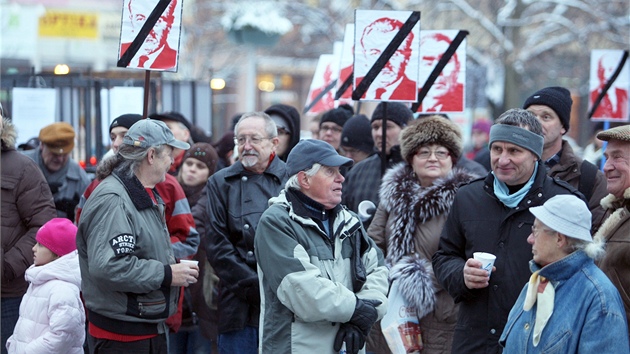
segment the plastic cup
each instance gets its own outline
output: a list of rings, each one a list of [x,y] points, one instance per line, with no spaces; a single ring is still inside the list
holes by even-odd
[[[191,264],[199,266],[198,265],[198,261],[196,260],[187,260],[183,259],[185,260],[180,260],[180,263],[185,264]]]
[[[473,258],[482,262],[482,264],[481,268],[487,270],[488,272],[488,276],[490,276],[492,271],[493,266],[496,259],[496,256],[492,254],[484,252],[474,252],[473,254]]]

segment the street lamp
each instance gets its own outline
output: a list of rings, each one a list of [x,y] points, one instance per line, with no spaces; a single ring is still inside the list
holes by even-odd
[[[70,70],[69,66],[66,64],[57,64],[54,69],[54,74],[57,75],[65,75],[69,74]]]

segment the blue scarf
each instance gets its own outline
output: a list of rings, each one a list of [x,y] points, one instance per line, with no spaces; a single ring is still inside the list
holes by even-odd
[[[492,171],[494,178],[494,193],[499,200],[508,207],[513,208],[518,205],[525,196],[529,191],[535,179],[537,172],[538,166],[536,162],[534,171],[528,182],[518,191],[513,194],[509,195],[509,190],[506,184],[500,181]]]

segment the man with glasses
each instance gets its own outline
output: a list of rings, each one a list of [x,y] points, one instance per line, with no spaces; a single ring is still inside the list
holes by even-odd
[[[534,114],[522,109],[511,109],[501,115],[491,128],[489,141],[492,172],[486,176],[461,187],[456,194],[449,214],[441,234],[438,251],[433,255],[433,267],[438,283],[460,304],[457,325],[454,332],[452,353],[500,353],[499,339],[508,317],[509,312],[530,275],[528,263],[531,258],[532,247],[527,241],[534,219],[528,208],[542,205],[548,199],[559,194],[573,194],[584,197],[566,182],[549,177],[541,160],[543,144],[542,126]],[[473,259],[473,252],[493,253],[497,257],[490,277],[488,271],[481,269],[481,262]]]
[[[206,249],[209,262],[220,279],[218,286],[218,333],[218,353],[231,353],[254,354],[258,353],[258,323],[260,311],[260,298],[256,259],[254,253],[254,238],[259,219],[268,206],[268,199],[278,195],[288,178],[285,163],[275,154],[278,143],[276,123],[266,113],[260,112],[245,113],[235,126],[235,144],[238,148],[239,160],[232,165],[217,172],[209,179],[206,188],[207,197],[200,200],[194,211],[195,217],[204,222],[201,232],[205,234]]]
[[[346,104],[344,104],[339,107],[328,111],[323,114],[320,122],[319,131],[319,140],[322,140],[332,145],[335,150],[339,152],[340,148],[342,130],[346,122],[354,113],[352,107]]]

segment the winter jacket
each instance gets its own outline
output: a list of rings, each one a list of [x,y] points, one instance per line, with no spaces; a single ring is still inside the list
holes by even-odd
[[[275,156],[264,173],[258,174],[245,170],[240,162],[216,172],[208,181],[206,189],[207,197],[200,199],[197,206],[201,206],[202,214],[198,216],[204,223],[203,229],[205,233],[207,244],[206,252],[210,264],[214,269],[220,280],[218,286],[218,315],[219,319],[218,332],[223,333],[242,329],[246,326],[258,326],[260,307],[258,279],[254,251],[254,241],[255,231],[262,213],[267,209],[269,199],[278,195],[288,178],[285,163]]]
[[[152,193],[157,201],[156,205],[136,176],[129,178],[119,170],[115,171],[99,184],[85,204],[78,228],[77,241],[83,286],[83,294],[88,312],[88,320],[98,327],[110,332],[129,335],[147,335],[160,333],[164,321],[177,310],[180,288],[171,286],[172,278],[170,264],[174,264],[175,260],[164,218],[164,203],[154,189]]]
[[[383,303],[376,308],[381,319],[387,308],[387,271],[381,253],[364,230],[358,216],[340,205],[331,211],[330,237],[309,213],[293,191],[283,192],[279,196],[270,200],[270,206],[263,215],[256,231],[255,246],[259,269],[263,308],[260,327],[261,353],[323,353],[334,354],[333,343],[340,324],[350,321],[355,310],[357,298],[378,300]],[[327,213],[322,206],[316,209],[321,210],[321,214]]]
[[[490,173],[484,178],[476,180],[458,190],[440,238],[438,251],[433,255],[433,268],[438,281],[460,306],[453,341],[452,353],[500,353],[499,338],[507,319],[509,312],[530,275],[528,263],[532,256],[531,247],[527,242],[534,219],[528,208],[541,205],[548,199],[558,194],[574,194],[582,199],[582,195],[565,182],[548,177],[540,161],[536,176],[530,189],[518,205],[513,208],[506,207],[494,194],[494,175]],[[478,251],[491,253],[497,256],[495,263],[496,271],[492,272],[488,287],[480,289],[468,289],[465,285],[463,277],[464,263]]]
[[[452,340],[457,314],[457,306],[449,294],[437,283],[431,264],[431,258],[437,250],[441,231],[459,186],[473,179],[473,175],[458,169],[455,170],[445,178],[436,180],[432,186],[426,188],[421,186],[411,167],[406,163],[402,163],[389,170],[384,177],[380,192],[380,203],[367,233],[385,253],[388,266],[397,265],[390,274],[390,279],[398,279],[403,296],[418,310],[425,354],[450,352]]]
[[[548,172],[549,176],[560,179],[568,183],[578,190],[582,176],[582,168],[583,160],[576,156],[571,146],[567,141],[562,140],[562,152],[559,163],[553,166]],[[595,181],[592,182],[592,193],[588,202],[588,206],[592,214],[592,233],[596,232],[603,220],[604,210],[599,203],[607,194],[606,184],[606,179],[602,172],[598,170],[595,176]],[[598,167],[592,166],[596,169]]]
[[[74,251],[49,263],[39,266],[32,266],[26,271],[25,278],[30,284],[28,289],[20,304],[19,318],[12,336],[8,339],[7,344],[8,353],[21,354],[44,354],[55,353],[82,354],[85,335],[85,312],[80,298],[81,280],[77,252]]]
[[[381,171],[381,154],[377,153],[365,159],[352,167],[347,173],[343,186],[342,204],[346,205],[347,208],[358,213],[358,206],[362,201],[367,200],[372,201],[377,207],[379,202],[379,189],[382,180]],[[400,146],[396,145],[390,149],[390,154],[387,158],[387,165],[386,170],[403,161],[400,152]]]
[[[35,236],[38,229],[56,215],[52,194],[41,171],[32,160],[15,150],[16,131],[13,124],[8,119],[4,119],[4,125],[0,139],[1,145],[0,171],[1,175],[1,228],[2,250],[0,254],[2,267],[1,292],[1,297],[21,297],[26,292],[28,285],[24,277],[24,272],[33,262],[33,254],[32,249],[35,243]]]
[[[630,353],[630,348],[627,335],[627,324],[622,302],[618,292],[610,281],[583,251],[577,251],[542,268],[531,260],[530,267],[532,272],[540,271],[539,275],[549,280],[555,291],[553,313],[544,326],[538,345],[533,346],[533,332],[538,306],[538,301],[528,312],[523,309],[529,284],[526,284],[509,315],[508,320],[500,340],[501,345],[505,347],[503,354],[542,353]]]
[[[598,265],[609,278],[619,291],[624,305],[627,318],[630,318],[630,265],[629,261],[630,249],[630,188],[625,190],[622,200],[618,200],[611,194],[604,198],[601,202],[602,207],[606,209],[605,220],[594,237],[596,239],[603,239],[606,243],[606,254],[603,259],[598,262]]]
[[[77,162],[69,158],[65,166],[55,172],[49,172],[45,166],[41,158],[41,149],[35,149],[22,152],[34,161],[38,165],[44,176],[52,192],[58,217],[67,218],[74,222],[75,220],[75,209],[79,202],[81,196],[91,181],[84,170],[79,166]]]

